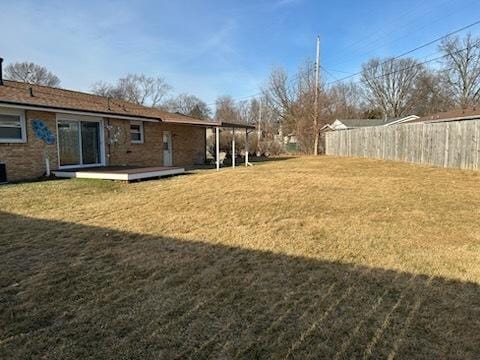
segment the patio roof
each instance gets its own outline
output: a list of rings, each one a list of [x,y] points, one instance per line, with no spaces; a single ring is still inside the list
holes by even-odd
[[[220,127],[224,127],[238,129],[255,129],[256,127],[255,125],[243,123],[224,122],[222,120]]]

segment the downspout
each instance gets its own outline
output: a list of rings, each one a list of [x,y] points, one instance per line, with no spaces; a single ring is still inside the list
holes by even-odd
[[[3,86],[4,85],[3,78],[3,61],[4,59],[0,57],[0,86]]]
[[[106,158],[107,166],[111,165],[110,164],[111,150],[111,132],[110,134],[111,129],[110,122],[110,118],[107,118],[107,148],[108,150]]]
[[[46,176],[49,177],[51,176],[50,165],[49,157],[47,153],[45,157],[45,162]]]

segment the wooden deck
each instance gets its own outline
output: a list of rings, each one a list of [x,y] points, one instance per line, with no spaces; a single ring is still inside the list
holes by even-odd
[[[80,178],[99,179],[112,180],[131,181],[177,175],[185,173],[185,169],[177,167],[123,167],[119,166],[115,167],[110,167],[77,168],[71,169],[62,169],[54,171],[53,172],[56,177],[63,178]]]

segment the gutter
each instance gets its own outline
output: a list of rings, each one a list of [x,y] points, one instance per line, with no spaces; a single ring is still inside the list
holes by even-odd
[[[8,107],[15,108],[30,110],[49,111],[54,110],[58,112],[69,114],[85,115],[96,116],[109,117],[119,119],[142,121],[153,122],[162,122],[161,118],[157,118],[138,115],[134,116],[116,113],[112,113],[97,111],[83,110],[79,110],[71,108],[60,107],[44,105],[23,103],[21,102],[14,102],[10,101],[0,100],[0,106],[5,105]]]

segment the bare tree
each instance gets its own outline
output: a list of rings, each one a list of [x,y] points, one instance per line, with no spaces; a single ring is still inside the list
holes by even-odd
[[[118,99],[129,101],[139,105],[155,107],[159,106],[165,97],[171,89],[171,86],[167,84],[163,78],[159,77],[148,77],[144,75],[130,74],[125,77],[119,79],[115,85],[110,84],[103,82],[97,82],[92,87],[92,92],[102,96],[107,96]]]
[[[443,75],[443,71],[433,71],[428,69],[420,75],[417,81],[416,89],[414,90],[413,99],[413,114],[420,116],[425,116],[431,114],[447,111],[455,107],[453,97],[449,86],[446,86],[442,79]]]
[[[127,100],[125,95],[122,91],[122,89],[118,88],[118,87],[102,81],[101,81],[94,83],[91,88],[91,90],[94,94],[106,97],[108,97],[116,99]]]
[[[333,119],[334,118],[352,118],[361,117],[362,109],[361,89],[356,83],[351,82],[349,83],[338,83],[328,89],[329,105],[329,111]]]
[[[230,122],[239,122],[240,118],[240,115],[235,102],[232,97],[228,96],[220,96],[216,101],[215,120],[219,121]]]
[[[204,101],[193,95],[183,93],[165,102],[162,106],[165,110],[173,112],[179,112],[183,114],[187,115],[201,119],[210,119],[211,115],[211,110]]]
[[[451,88],[456,104],[465,109],[478,103],[480,99],[480,37],[474,38],[470,33],[463,39],[456,37],[444,40],[439,48],[445,53],[445,57],[443,63],[445,70],[444,81]]]
[[[373,108],[377,107],[381,109],[385,117],[396,117],[405,115],[413,108],[414,92],[418,80],[425,70],[424,66],[419,64],[416,60],[411,58],[395,59],[392,58],[383,60],[379,59],[373,59],[363,65],[362,76],[362,81],[364,85],[364,94],[366,99]]]
[[[295,104],[297,100],[298,96],[293,86],[289,83],[288,75],[284,69],[279,68],[272,71],[267,82],[267,84],[264,90],[264,96],[266,100],[266,104],[282,121],[284,125],[293,129],[295,122],[296,108]]]
[[[188,114],[188,115],[193,117],[196,118],[206,120],[211,120],[212,111],[211,110],[205,102],[201,101],[199,102],[198,102]]]
[[[318,147],[320,128],[328,121],[328,98],[322,84],[320,84],[319,98],[317,111],[315,111],[315,81],[311,63],[307,62],[305,65],[301,66],[296,76],[289,79],[287,74],[284,70],[280,69],[273,70],[264,90],[264,95],[267,101],[267,106],[271,108],[281,121],[284,130],[293,133],[297,136],[301,150],[307,153],[315,154]]]
[[[7,65],[5,69],[5,79],[39,85],[54,87],[58,87],[60,84],[60,79],[56,75],[49,71],[46,67],[38,65],[34,63],[30,62],[15,62],[17,63]]]
[[[239,114],[239,118],[240,122],[248,124],[256,124],[259,118],[260,108],[260,102],[258,99],[252,98],[254,99],[241,101],[237,103],[237,110]],[[268,114],[263,114],[266,115]]]

